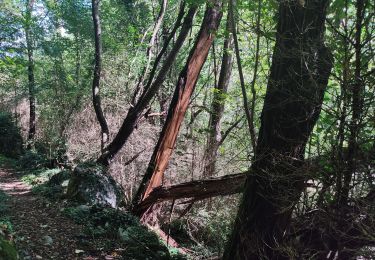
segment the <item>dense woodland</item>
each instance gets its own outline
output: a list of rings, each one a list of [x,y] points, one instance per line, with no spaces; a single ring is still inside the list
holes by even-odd
[[[103,241],[111,240],[125,248],[125,254],[113,254],[112,259],[373,259],[375,255],[375,45],[375,8],[372,0],[153,0],[1,0],[0,6],[0,149],[7,173],[14,170],[22,181],[33,186],[32,196],[40,197],[76,218],[80,208],[94,216],[98,211],[107,214],[105,228],[117,222],[113,235],[104,235],[96,230],[100,223],[90,226]],[[11,229],[7,221],[0,221],[0,234],[19,250],[28,243],[17,238],[17,219]],[[61,251],[56,258],[43,255],[43,259],[97,259],[73,248],[80,257],[72,258]],[[126,255],[129,237],[141,247],[133,251],[149,251],[150,255]],[[153,234],[167,252],[162,256],[148,244]],[[128,234],[134,227],[120,225],[134,220],[138,231]],[[39,259],[22,251],[18,253],[21,259]]]

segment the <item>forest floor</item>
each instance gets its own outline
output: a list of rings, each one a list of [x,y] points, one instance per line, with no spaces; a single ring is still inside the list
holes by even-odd
[[[21,259],[114,259],[118,259],[116,251],[121,249],[116,248],[116,243],[112,241],[105,241],[88,237],[83,232],[83,226],[75,223],[70,219],[63,215],[61,207],[49,202],[44,198],[33,193],[30,186],[21,181],[19,174],[15,171],[0,165],[0,189],[8,195],[7,206],[7,216],[12,224],[13,228],[13,233],[12,235]],[[103,248],[103,243],[106,243],[105,250]],[[114,243],[109,248],[108,243]]]

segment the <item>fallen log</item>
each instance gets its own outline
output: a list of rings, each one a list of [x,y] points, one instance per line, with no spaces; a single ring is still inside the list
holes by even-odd
[[[248,172],[241,172],[243,173],[232,174],[219,177],[202,180],[198,180],[192,181],[170,186],[161,186],[154,188],[147,198],[138,205],[137,210],[141,210],[148,207],[153,204],[167,200],[187,199],[196,200],[202,200],[207,198],[211,198],[217,196],[221,196],[230,195],[242,192],[244,185]]]

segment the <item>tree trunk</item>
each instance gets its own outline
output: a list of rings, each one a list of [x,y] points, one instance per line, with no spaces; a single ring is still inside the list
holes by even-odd
[[[149,206],[159,202],[169,200],[190,199],[189,202],[207,199],[219,196],[224,196],[231,195],[243,192],[246,180],[249,174],[249,171],[240,173],[211,178],[186,182],[168,186],[161,186],[154,188],[147,198],[140,203],[137,207],[144,208],[148,208]],[[322,167],[320,163],[325,156],[312,158],[302,167],[298,169],[298,173],[303,173],[312,177],[317,172],[322,171]]]
[[[28,77],[29,113],[30,113],[29,120],[29,126],[28,141],[27,148],[29,149],[33,148],[35,139],[36,127],[36,109],[35,86],[34,65],[33,48],[33,44],[32,21],[32,11],[34,3],[34,0],[28,0],[26,8],[25,29],[26,40],[28,59]]]
[[[229,11],[228,9],[229,16],[232,21],[232,30],[234,42],[235,51],[238,70],[240,80],[241,90],[243,98],[244,110],[246,118],[248,125],[252,147],[253,152],[254,151],[256,146],[256,137],[255,133],[254,120],[252,116],[255,112],[251,112],[249,107],[249,103],[246,90],[244,77],[243,73],[239,47],[236,30],[236,18],[234,12],[234,8],[235,0],[229,0]],[[253,99],[252,103],[253,105],[255,101]]]
[[[288,248],[283,247],[283,236],[289,224],[292,211],[299,198],[304,186],[304,174],[298,171],[303,164],[306,143],[319,115],[332,64],[332,59],[330,53],[324,44],[324,37],[327,0],[317,0],[297,1],[280,1],[276,42],[268,85],[261,118],[261,126],[255,154],[255,161],[245,185],[245,190],[231,237],[224,255],[224,259],[291,259],[287,254]]]
[[[226,36],[224,42],[223,54],[222,59],[220,72],[218,84],[214,87],[213,99],[211,105],[211,110],[208,128],[209,130],[204,158],[204,167],[203,176],[208,177],[212,177],[215,173],[215,166],[216,162],[217,154],[221,141],[221,120],[224,112],[225,100],[225,95],[227,91],[231,75],[232,65],[233,61],[231,52],[233,45],[233,36],[231,32],[231,20],[228,14],[226,29]]]
[[[105,144],[107,143],[109,136],[109,131],[107,123],[101,106],[100,89],[101,70],[102,60],[101,56],[102,50],[101,34],[100,13],[100,0],[92,0],[92,14],[94,26],[95,44],[95,63],[93,80],[92,87],[92,94],[93,104],[97,119],[100,125],[101,129],[101,151],[103,152]]]
[[[155,187],[159,187],[162,183],[163,176],[170,157],[174,148],[178,133],[197,81],[201,70],[213,41],[215,32],[217,31],[222,15],[222,1],[216,0],[211,3],[209,3],[199,32],[194,45],[190,53],[185,66],[183,70],[181,71],[169,109],[167,117],[150,162],[133,202],[133,210],[138,216],[143,216],[146,210],[136,207],[140,202],[146,199],[149,194]]]
[[[151,100],[155,95],[164,81],[167,73],[173,64],[177,55],[185,40],[192,25],[192,22],[197,9],[197,6],[192,6],[184,19],[183,24],[178,37],[171,51],[165,60],[161,69],[153,82],[151,77],[144,91],[135,105],[129,109],[128,113],[123,122],[123,123],[113,141],[106,147],[104,152],[97,161],[104,165],[108,165],[110,161],[118,152],[126,142],[134,130],[139,119],[142,115],[143,112]],[[161,58],[159,54],[159,58]]]
[[[202,200],[219,196],[231,195],[243,192],[243,188],[247,175],[244,171],[244,173],[232,174],[219,177],[182,183],[170,186],[160,186],[153,189],[149,194],[149,196],[138,205],[137,211],[146,210],[154,204],[160,202],[168,200],[189,199],[192,201]]]
[[[342,190],[340,195],[339,205],[342,206],[346,204],[349,196],[350,184],[352,177],[356,170],[356,156],[358,148],[358,134],[359,134],[363,100],[363,86],[361,74],[362,68],[362,64],[361,60],[362,50],[361,37],[362,27],[364,12],[364,0],[356,0],[356,13],[355,36],[355,60],[354,77],[352,89],[352,102],[351,106],[352,110],[352,116],[350,124],[350,133],[349,137],[348,146],[347,166],[344,172],[344,176]]]

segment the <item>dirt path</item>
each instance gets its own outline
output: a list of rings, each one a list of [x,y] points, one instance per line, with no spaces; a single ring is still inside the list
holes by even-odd
[[[10,197],[7,203],[9,208],[9,216],[14,228],[14,233],[16,246],[22,259],[62,259],[66,260],[75,259],[115,259],[107,252],[102,252],[104,248],[97,248],[98,242],[83,235],[83,227],[76,224],[62,214],[58,206],[51,204],[41,197],[34,195],[31,191],[31,187],[21,182],[16,173],[0,167],[0,189],[7,193]]]

